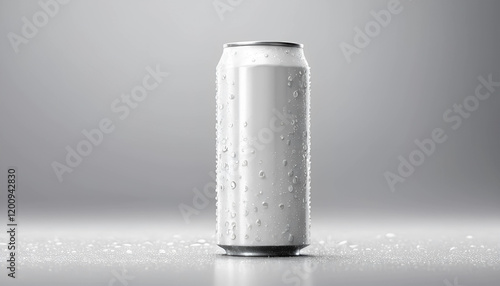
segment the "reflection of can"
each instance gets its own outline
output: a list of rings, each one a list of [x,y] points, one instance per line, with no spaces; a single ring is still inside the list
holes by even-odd
[[[298,255],[300,250],[308,245],[310,240],[310,110],[309,67],[304,56],[302,45],[288,42],[238,42],[224,45],[223,55],[217,67],[216,80],[216,97],[217,201],[217,221],[216,225],[217,243],[230,255],[259,256]]]

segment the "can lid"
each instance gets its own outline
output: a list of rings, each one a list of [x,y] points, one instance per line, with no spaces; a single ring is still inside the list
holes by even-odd
[[[279,46],[290,47],[303,48],[303,44],[291,42],[277,41],[244,41],[242,42],[237,42],[227,43],[223,45],[224,48],[231,47],[252,46]]]

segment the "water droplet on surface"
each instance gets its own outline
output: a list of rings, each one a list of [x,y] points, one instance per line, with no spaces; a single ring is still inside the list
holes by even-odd
[[[223,146],[222,149],[223,152],[227,152],[228,151],[228,147],[227,146]]]
[[[252,59],[252,62],[255,62],[255,59]]]
[[[288,172],[288,176],[291,177],[292,177],[294,173],[293,170],[291,170]]]
[[[289,242],[293,242],[294,238],[295,237],[291,234],[289,234],[288,239]]]
[[[290,145],[291,144],[291,140],[287,140],[286,144],[287,142],[287,145]]]
[[[245,186],[244,190],[246,193],[249,189],[248,186]]]
[[[268,56],[268,54],[263,55],[267,58]]]
[[[295,184],[297,184],[298,180],[298,177],[296,176],[292,179],[292,183]]]
[[[262,202],[263,209],[264,208],[268,208],[268,203],[266,202]]]
[[[292,81],[293,79],[291,75],[288,77],[288,81]]]
[[[287,160],[283,160],[283,166],[287,166],[287,162],[288,164]]]
[[[236,235],[234,233],[231,235],[231,239],[234,240],[236,239]]]
[[[289,193],[290,192],[293,192],[293,187],[291,184],[288,188]]]
[[[258,226],[261,226],[261,221],[262,220],[258,219],[257,218],[256,223]]]
[[[279,204],[280,209],[283,210],[284,208],[284,204]]]
[[[247,122],[244,122],[243,125],[245,127],[248,125]]]
[[[232,101],[235,97],[235,95],[234,94],[230,94],[230,97],[229,97]]]
[[[284,136],[282,135],[280,135],[280,139],[283,140],[284,140]]]
[[[222,77],[223,80],[226,79],[226,75],[224,74]]]
[[[296,98],[297,98],[299,94],[298,95],[298,90],[295,90],[293,93],[293,97]]]
[[[242,162],[242,166],[247,166],[248,164],[247,160],[245,160]]]
[[[236,183],[237,182],[233,181],[231,183],[231,188],[234,189],[236,188]]]
[[[259,176],[260,178],[264,178],[265,176],[265,172],[262,170],[259,171]]]

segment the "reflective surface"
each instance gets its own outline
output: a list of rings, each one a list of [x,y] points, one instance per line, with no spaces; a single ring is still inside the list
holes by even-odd
[[[22,245],[19,256],[16,285],[338,285],[500,285],[500,234],[499,223],[479,221],[473,223],[447,222],[421,222],[372,224],[366,223],[315,223],[313,230],[313,244],[301,251],[302,256],[269,258],[265,257],[236,257],[223,255],[224,251],[214,244],[213,223],[208,222],[202,225],[170,225],[152,224],[131,230],[129,226],[103,225],[99,227],[74,228],[70,226],[46,227],[45,232],[52,235],[41,237],[36,226],[26,226],[20,236]],[[4,269],[0,279],[3,285],[14,285],[6,277]],[[4,255],[6,246],[2,243],[1,248]],[[0,268],[5,269],[6,265],[2,260]]]

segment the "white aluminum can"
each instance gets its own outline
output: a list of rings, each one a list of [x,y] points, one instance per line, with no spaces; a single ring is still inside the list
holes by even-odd
[[[225,44],[222,56],[216,70],[216,167],[217,171],[216,236],[217,244],[226,250],[227,255],[256,256],[270,256],[299,255],[299,250],[310,244],[310,69],[304,55],[302,44],[286,42],[239,42]]]

